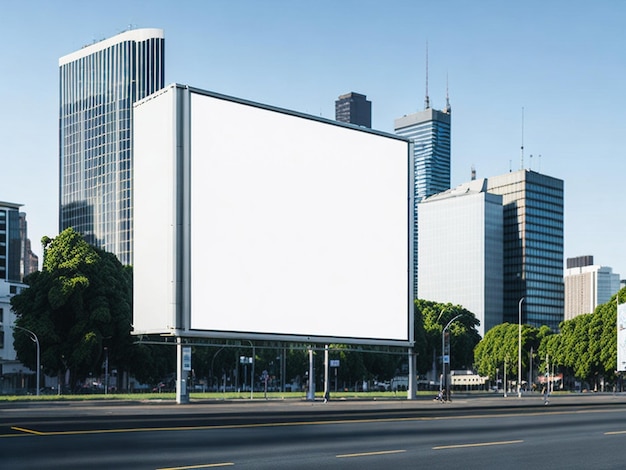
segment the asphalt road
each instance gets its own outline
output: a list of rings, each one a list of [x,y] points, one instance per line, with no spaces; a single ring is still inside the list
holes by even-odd
[[[195,402],[191,404],[110,402],[92,403],[7,403],[0,405],[0,468],[15,469],[187,469],[231,467],[254,469],[283,469],[458,468],[462,469],[577,468],[624,468],[626,464],[626,395],[577,395],[552,398],[549,406],[544,406],[540,396],[521,397],[456,397],[452,403],[442,404],[430,400],[406,401],[332,401],[328,403],[299,401]]]

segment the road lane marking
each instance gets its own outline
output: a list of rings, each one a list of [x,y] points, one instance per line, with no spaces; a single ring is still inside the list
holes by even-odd
[[[170,467],[164,467],[156,470],[190,470],[195,469],[212,468],[229,466],[233,466],[235,464],[232,462],[222,462],[224,463],[204,464],[188,466]]]
[[[482,447],[485,446],[506,445],[522,443],[525,441],[521,440],[513,440],[511,441],[501,441],[489,442],[466,444],[462,444],[441,446],[437,446],[432,448],[434,450],[452,449],[459,448]]]
[[[328,425],[389,422],[410,422],[441,421],[465,419],[501,418],[515,416],[526,416],[565,415],[584,413],[604,413],[616,411],[623,411],[623,407],[614,409],[562,411],[549,411],[525,413],[521,412],[509,412],[489,414],[463,415],[452,416],[381,418],[345,419],[314,421],[296,421],[272,423],[233,424],[227,425],[180,426],[160,427],[126,428],[57,431],[40,431],[14,426],[10,428],[24,434],[12,434],[0,435],[0,437],[33,436],[33,435],[46,436],[99,434],[141,432],[161,432],[184,431],[239,429],[243,428],[305,426],[310,425]]]
[[[349,458],[356,457],[373,456],[390,454],[403,453],[407,451],[405,450],[389,450],[387,451],[377,451],[361,453],[345,454],[336,455],[336,458]]]
[[[29,434],[39,435],[43,435],[46,434],[35,430],[34,430],[18,427],[11,427],[12,430],[23,432]]]
[[[610,432],[605,432],[604,435],[613,435],[626,434],[626,431],[614,431]]]

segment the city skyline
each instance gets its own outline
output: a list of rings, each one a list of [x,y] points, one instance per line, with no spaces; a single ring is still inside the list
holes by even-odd
[[[3,5],[0,38],[6,46],[0,52],[6,71],[0,79],[2,159],[3,186],[0,198],[24,205],[34,252],[42,258],[40,238],[58,234],[58,160],[59,58],[97,40],[112,37],[128,28],[162,28],[167,38],[165,83],[191,84],[221,93],[333,119],[335,98],[348,91],[365,94],[372,103],[372,129],[393,132],[394,119],[423,110],[426,70],[426,42],[429,50],[429,97],[433,109],[444,109],[447,84],[454,113],[452,132],[452,187],[470,180],[472,166],[480,179],[525,167],[565,181],[565,258],[593,254],[598,264],[612,267],[622,278],[626,277],[626,255],[622,249],[621,188],[626,162],[622,155],[626,137],[621,131],[626,120],[625,93],[620,82],[626,67],[621,46],[626,38],[622,25],[626,16],[626,5],[604,0],[590,5],[581,1],[528,2],[518,6],[489,1],[471,3],[452,1],[442,5],[421,5],[406,1],[376,2],[318,2],[314,4],[280,1],[260,3],[248,1],[182,2],[175,7],[157,0],[147,12],[142,2],[113,2],[105,9],[94,3],[27,1]],[[345,36],[358,32],[358,43],[336,37],[339,23]],[[342,24],[346,15],[359,20]]]

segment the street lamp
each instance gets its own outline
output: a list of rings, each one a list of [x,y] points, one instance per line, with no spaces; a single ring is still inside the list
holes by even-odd
[[[108,393],[108,382],[109,368],[109,364],[108,347],[104,347],[105,355],[105,395],[109,394]]]
[[[519,322],[518,335],[518,381],[517,385],[518,391],[518,397],[521,397],[521,377],[522,373],[521,352],[521,346],[522,324],[522,304],[525,299],[523,296],[518,303]]]
[[[38,338],[36,334],[32,331],[28,329],[15,325],[13,325],[12,328],[22,330],[26,332],[30,335],[31,340],[36,343],[37,356],[36,363],[36,395],[39,396],[40,394],[40,346]]]
[[[442,392],[443,390],[443,384],[447,385],[446,364],[446,359],[450,362],[450,355],[446,358],[445,351],[445,332],[454,321],[464,314],[459,314],[449,321],[442,331],[442,373],[443,371],[442,378]],[[449,386],[445,387],[444,400],[448,400],[450,392],[449,390]]]

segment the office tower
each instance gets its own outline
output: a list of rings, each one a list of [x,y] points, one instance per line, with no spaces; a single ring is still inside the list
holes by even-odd
[[[371,101],[367,100],[366,96],[355,92],[352,92],[339,96],[335,102],[336,120],[338,121],[350,123],[366,127],[371,128]]]
[[[502,195],[503,201],[504,259],[504,290],[503,309],[505,322],[518,323],[521,305],[522,322],[534,326],[548,325],[555,332],[564,317],[563,254],[564,235],[563,231],[564,185],[562,180],[524,169],[499,176],[488,178],[487,192]]]
[[[423,199],[419,205],[420,222],[419,245],[420,274],[418,290],[422,299],[460,305],[472,312],[480,322],[478,332],[482,337],[491,328],[502,323],[503,292],[503,217],[502,196],[488,193],[486,180],[482,179],[464,184],[450,190]]]
[[[395,134],[411,139],[413,144],[415,175],[414,182],[415,221],[413,246],[414,254],[414,286],[418,287],[418,224],[419,214],[417,208],[420,201],[424,198],[446,190],[450,189],[451,171],[451,110],[448,98],[446,98],[446,107],[441,111],[430,108],[430,101],[426,93],[426,109],[422,111],[396,119],[394,123]],[[415,297],[419,294],[416,288]]]
[[[620,275],[612,272],[612,268],[594,264],[592,256],[579,257],[567,259],[565,275],[565,308],[564,319],[568,320],[582,314],[594,312],[597,306],[610,301],[612,296],[620,290]]]
[[[12,297],[26,287],[23,283],[23,277],[37,269],[37,257],[30,250],[30,242],[27,237],[26,228],[26,214],[19,211],[21,204],[6,202],[0,202],[0,377],[0,394],[14,393],[18,386],[24,387],[24,374],[30,374],[34,376],[34,372],[24,367],[16,358],[16,353],[13,347],[13,326],[15,322],[15,316],[10,303]]]
[[[27,234],[26,214],[18,209],[23,205],[7,202],[0,202],[0,281],[21,283],[24,277],[38,269],[38,258],[31,250],[31,244]]]
[[[19,209],[22,205],[6,202],[0,202],[0,280],[5,281],[22,282],[21,264],[22,252],[22,241],[20,235],[20,216]]]
[[[133,103],[162,88],[164,84],[164,42],[163,31],[159,29],[139,29],[127,31],[110,38],[85,47],[60,59],[60,121],[59,125],[60,193],[59,231],[72,227],[90,243],[115,254],[123,264],[132,264],[133,236],[132,180],[133,160],[133,139],[132,108]]]
[[[31,242],[27,235],[27,228],[26,213],[20,211],[19,216],[20,229],[21,251],[20,273],[22,279],[26,276],[38,270],[38,256],[32,252],[31,246]]]

